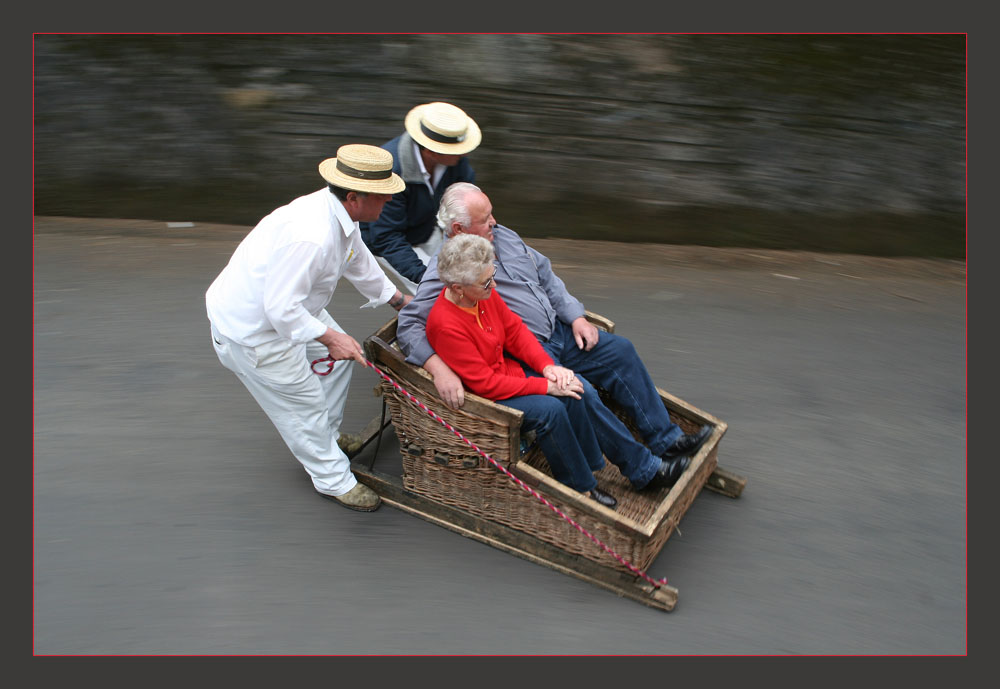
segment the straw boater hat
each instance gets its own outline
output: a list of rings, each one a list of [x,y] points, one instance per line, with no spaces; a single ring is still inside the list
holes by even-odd
[[[391,153],[379,147],[361,144],[349,144],[340,147],[337,151],[337,157],[324,160],[319,165],[319,172],[326,182],[335,186],[350,190],[382,194],[393,194],[403,190],[406,186],[400,176],[392,172],[393,159]]]
[[[405,129],[416,142],[433,151],[442,154],[464,155],[475,149],[481,143],[481,131],[475,121],[459,108],[451,104],[440,102],[434,102],[417,106],[408,113],[405,120]]]

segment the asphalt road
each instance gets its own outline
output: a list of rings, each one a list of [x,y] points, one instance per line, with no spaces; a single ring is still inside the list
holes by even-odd
[[[666,614],[435,526],[388,506],[372,514],[354,513],[316,496],[307,477],[245,390],[218,362],[210,345],[202,295],[248,227],[36,217],[34,244],[34,652],[39,655],[582,654],[894,655],[967,653],[966,297],[964,264],[955,262],[531,239],[551,259],[573,293],[634,341],[658,385],[730,424],[720,446],[719,464],[750,479],[741,499],[706,492],[699,496],[649,571],[679,589],[679,604]],[[363,299],[344,281],[329,310],[360,341],[394,315],[388,307],[360,310]],[[380,409],[374,372],[357,367],[344,426],[359,431]],[[379,450],[378,466],[391,465],[398,448],[390,434]]]

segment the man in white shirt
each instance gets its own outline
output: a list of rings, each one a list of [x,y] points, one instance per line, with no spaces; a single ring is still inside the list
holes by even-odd
[[[351,143],[338,149],[336,158],[325,159],[318,168],[328,187],[298,198],[268,215],[242,240],[227,265],[205,293],[215,352],[224,366],[234,372],[263,409],[320,494],[354,510],[373,511],[380,505],[380,497],[352,474],[349,461],[337,442],[352,371],[351,361],[365,362],[360,343],[344,331],[325,309],[343,276],[368,300],[365,308],[387,303],[398,310],[413,297],[402,294],[386,276],[361,238],[358,222],[376,219],[391,195],[405,187],[401,178],[392,171],[392,155],[382,148]],[[331,360],[312,367],[311,362],[327,357]]]

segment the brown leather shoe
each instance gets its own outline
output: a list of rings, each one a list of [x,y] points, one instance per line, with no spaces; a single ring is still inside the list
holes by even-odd
[[[359,453],[363,443],[360,435],[351,433],[340,433],[337,442],[340,449],[350,458]]]
[[[323,493],[318,493],[323,497],[334,501],[350,509],[360,511],[369,512],[377,510],[381,504],[381,499],[378,494],[362,483],[357,483],[355,487],[343,495],[337,496],[330,495]]]

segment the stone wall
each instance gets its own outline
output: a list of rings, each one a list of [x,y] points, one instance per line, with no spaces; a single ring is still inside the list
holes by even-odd
[[[253,224],[271,209],[322,185],[315,166],[345,142],[380,143],[401,133],[404,114],[415,104],[436,100],[452,101],[473,116],[484,130],[483,143],[470,158],[500,220],[526,235],[964,258],[965,189],[965,37],[960,35],[808,36],[627,35],[150,35],[128,36],[38,35],[35,39],[35,213]]]

